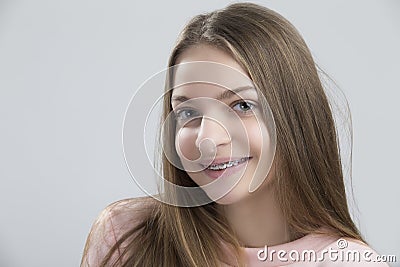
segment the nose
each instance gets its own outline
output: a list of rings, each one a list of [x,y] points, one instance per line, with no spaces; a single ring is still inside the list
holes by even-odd
[[[221,146],[225,145],[230,144],[231,140],[229,133],[222,123],[212,118],[206,117],[204,116],[201,121],[198,131],[197,137],[195,143],[195,144],[198,149],[202,146],[201,150],[208,150],[204,152],[211,152],[209,153],[215,152],[214,149]],[[202,142],[206,140],[208,142]]]

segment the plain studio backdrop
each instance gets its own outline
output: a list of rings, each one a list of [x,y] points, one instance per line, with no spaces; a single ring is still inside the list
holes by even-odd
[[[170,51],[182,26],[194,15],[226,6],[231,1],[136,1],[74,0],[66,1],[44,0],[0,0],[0,215],[0,266],[78,266],[86,238],[93,221],[106,205],[120,199],[144,195],[130,176],[125,164],[122,149],[122,125],[125,110],[134,92],[148,77],[165,68]],[[399,173],[397,169],[400,149],[399,131],[400,5],[399,1],[259,1],[255,2],[275,10],[291,21],[304,37],[317,63],[335,80],[346,95],[352,112],[354,136],[353,163],[353,190],[358,209],[354,215],[367,241],[382,255],[395,254],[400,261]]]

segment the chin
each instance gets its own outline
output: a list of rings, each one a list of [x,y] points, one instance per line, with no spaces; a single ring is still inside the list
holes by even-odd
[[[235,199],[231,199],[224,197],[220,198],[219,200],[213,201],[216,203],[220,205],[227,205],[234,204],[236,202]]]
[[[239,188],[235,187],[228,193],[222,197],[216,200],[213,201],[216,203],[222,205],[228,205],[233,204],[239,202],[248,196],[249,192],[248,194],[247,190],[243,190],[243,188]]]

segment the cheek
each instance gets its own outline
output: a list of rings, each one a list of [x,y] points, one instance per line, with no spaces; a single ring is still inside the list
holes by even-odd
[[[275,153],[275,146],[271,143],[271,139],[267,127],[263,124],[253,123],[247,127],[250,145],[251,155],[257,160],[253,162],[255,164],[255,168],[251,177],[251,181],[247,188],[249,188],[250,192],[254,192],[258,188],[266,181],[268,177],[271,177],[270,172],[272,165]]]
[[[197,159],[200,155],[198,149],[197,149],[195,144],[196,138],[197,137],[195,129],[187,128],[182,128],[177,131],[175,145],[176,150],[178,155],[183,161],[186,160],[190,160],[192,161]]]
[[[246,130],[248,141],[249,147],[250,145],[250,150],[252,154],[260,154],[262,149],[264,148],[267,143],[266,142],[269,138],[268,134],[264,125],[258,123],[258,121],[254,119],[245,123]]]

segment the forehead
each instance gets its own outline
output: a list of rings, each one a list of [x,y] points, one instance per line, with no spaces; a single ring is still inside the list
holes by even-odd
[[[259,99],[258,98],[257,91],[253,86],[245,86],[234,88],[226,89],[228,88],[222,88],[218,86],[213,85],[201,84],[189,84],[174,89],[171,100],[173,104],[179,102],[183,102],[194,99],[199,99],[204,97],[209,98],[213,98],[220,101],[224,101],[230,99],[236,95],[241,98],[244,97],[249,97],[255,100]]]
[[[250,88],[254,88],[252,81],[244,74],[236,69],[224,64],[214,62],[202,61],[195,62],[188,62],[175,65],[173,71],[173,81],[171,85],[173,90],[172,95],[186,93],[198,95],[212,93],[219,94],[225,91],[243,91],[243,88],[249,89]]]

